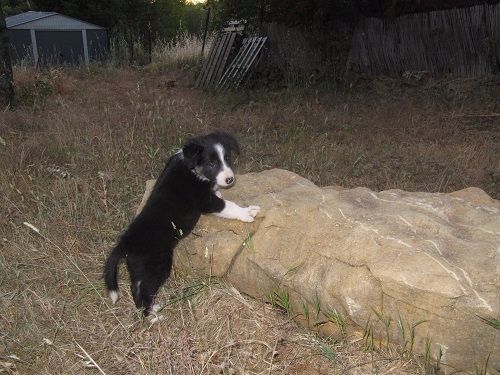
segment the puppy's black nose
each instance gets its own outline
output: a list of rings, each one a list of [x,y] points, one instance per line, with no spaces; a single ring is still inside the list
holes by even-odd
[[[227,185],[231,185],[234,181],[234,177],[229,177],[228,179],[227,177],[225,181]]]

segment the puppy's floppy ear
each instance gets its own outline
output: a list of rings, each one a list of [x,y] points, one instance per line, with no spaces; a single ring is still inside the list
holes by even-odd
[[[182,150],[183,151],[184,159],[189,169],[195,168],[199,161],[200,157],[201,154],[203,150],[203,146],[195,141],[196,140],[191,140],[186,143]]]
[[[219,132],[218,134],[220,137],[225,148],[235,152],[239,155],[240,153],[240,149],[239,144],[236,139],[235,137],[228,133],[224,132]]]

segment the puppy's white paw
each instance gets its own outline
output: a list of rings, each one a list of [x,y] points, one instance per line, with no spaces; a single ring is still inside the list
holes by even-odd
[[[216,193],[215,194],[218,198],[222,198],[222,195],[220,191],[218,190],[214,192]]]
[[[252,205],[248,207],[247,208],[247,209],[252,217],[256,217],[260,211],[260,207],[258,206]]]
[[[250,216],[252,215],[247,214],[245,215],[243,215],[240,217],[239,218],[240,221],[247,222],[249,223],[254,221],[254,217]]]
[[[243,213],[239,220],[246,222],[253,222],[255,217],[260,211],[260,207],[256,206],[248,206],[250,207],[243,208]]]
[[[165,319],[165,316],[163,315],[154,315],[151,319],[150,321],[151,325],[152,325],[161,321]]]

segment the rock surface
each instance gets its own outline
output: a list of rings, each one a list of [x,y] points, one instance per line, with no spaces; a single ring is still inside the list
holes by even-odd
[[[412,325],[425,320],[415,328],[414,352],[424,353],[426,341],[430,340],[432,356],[442,351],[441,362],[459,369],[472,369],[476,365],[483,366],[490,352],[489,368],[500,368],[500,333],[478,317],[499,319],[500,229],[500,202],[492,199],[480,189],[470,188],[448,194],[412,192],[390,190],[377,193],[366,188],[344,189],[333,187],[319,188],[311,182],[291,172],[275,169],[239,176],[236,187],[223,193],[223,197],[244,205],[255,204],[261,206],[261,213],[255,222],[250,224],[208,216],[202,217],[195,230],[177,247],[175,263],[177,269],[226,278],[239,290],[257,298],[267,298],[271,293],[288,294],[293,307],[292,315],[313,328],[318,321],[328,321],[329,312],[336,311],[346,317],[348,322],[362,333],[369,320],[376,337],[385,342],[388,336],[381,320],[390,319],[389,331],[390,343],[397,342],[409,351]],[[321,329],[334,334],[338,326],[331,322],[320,325]],[[321,306],[321,314],[315,314],[319,302]]]

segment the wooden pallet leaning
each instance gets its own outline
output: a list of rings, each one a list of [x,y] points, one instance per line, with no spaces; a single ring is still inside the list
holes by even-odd
[[[242,46],[226,71],[216,86],[216,91],[221,92],[232,88],[236,88],[240,86],[252,66],[267,40],[267,37],[251,37],[243,40]]]
[[[237,32],[229,31],[231,32],[224,32],[219,35],[214,42],[205,61],[194,87],[206,89],[214,86],[220,79],[228,62],[228,58],[237,36]]]

